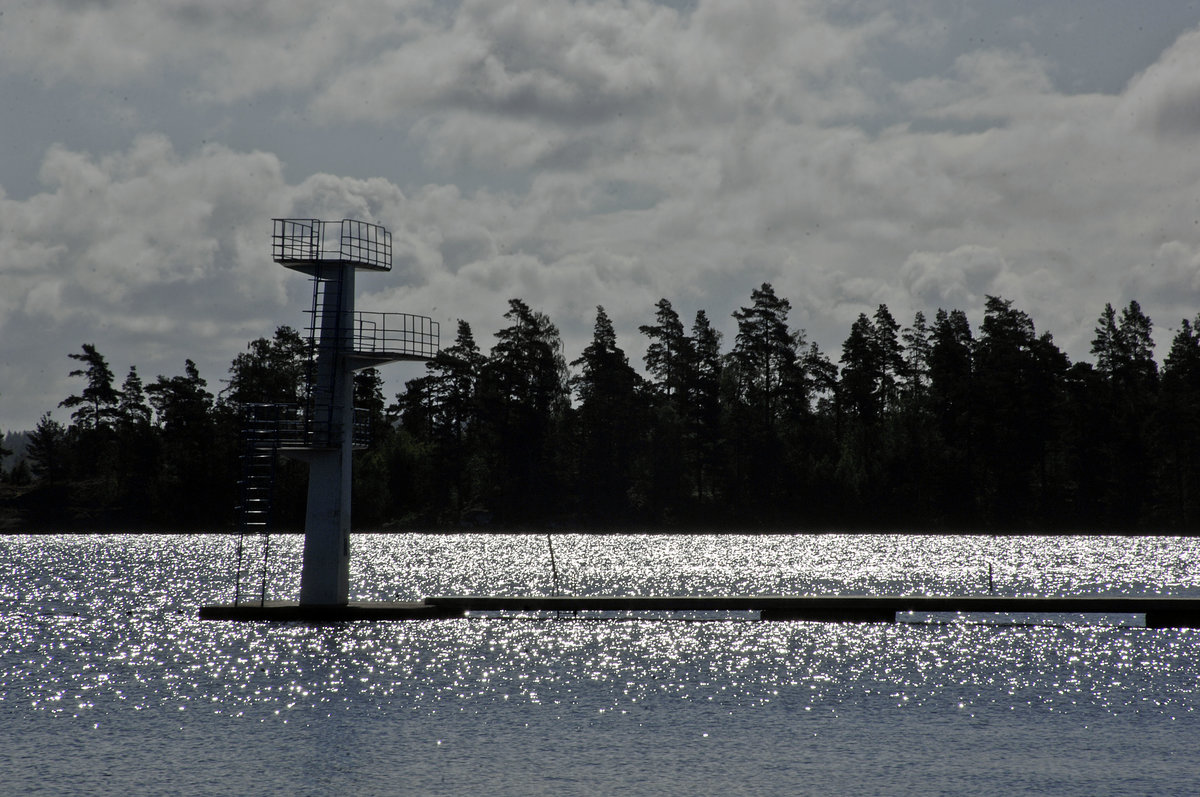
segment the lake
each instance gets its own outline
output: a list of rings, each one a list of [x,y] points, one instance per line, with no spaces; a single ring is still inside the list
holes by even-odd
[[[1200,783],[1200,630],[1140,628],[1138,616],[921,617],[901,624],[762,623],[747,615],[474,616],[457,620],[309,625],[200,621],[199,605],[232,601],[236,539],[227,535],[0,535],[0,792],[29,794],[891,794],[1195,794]],[[982,594],[993,590],[1014,595],[1200,595],[1199,542],[1189,538],[872,535],[554,535],[560,591],[569,594]],[[352,599],[387,600],[458,594],[549,594],[555,589],[544,535],[353,535]],[[300,537],[272,537],[266,596],[295,599],[298,589]]]

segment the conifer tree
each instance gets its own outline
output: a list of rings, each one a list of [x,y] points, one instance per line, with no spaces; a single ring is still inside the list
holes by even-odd
[[[737,510],[745,514],[754,514],[764,520],[776,514],[776,500],[790,480],[784,446],[784,425],[808,413],[808,401],[802,372],[797,361],[797,352],[803,342],[801,333],[789,330],[787,320],[791,302],[777,296],[769,283],[764,283],[752,292],[752,304],[733,313],[739,328],[728,359],[731,391],[729,432],[733,435],[735,444],[730,452],[731,468],[730,486]]]
[[[70,454],[66,429],[51,417],[50,413],[44,413],[34,430],[30,432],[26,455],[30,470],[34,478],[54,486],[68,474]]]
[[[789,409],[788,402],[798,398],[803,389],[796,360],[798,347],[802,344],[801,334],[789,331],[787,320],[791,305],[787,299],[777,297],[770,283],[764,283],[752,292],[752,304],[732,313],[738,324],[738,331],[730,358],[734,373],[737,397],[759,417],[767,430],[773,430],[782,413]]]
[[[421,438],[429,443],[432,461],[429,466],[429,487],[425,492],[432,500],[432,509],[436,515],[451,511],[456,519],[487,491],[476,476],[472,463],[478,455],[479,411],[479,383],[486,359],[478,347],[469,324],[460,318],[454,343],[426,362],[426,376],[407,383],[401,402],[405,409],[403,419],[406,429],[421,430]]]
[[[917,405],[923,400],[928,386],[929,374],[929,362],[932,350],[932,331],[923,312],[919,310],[915,312],[912,324],[903,330],[901,337],[903,344],[903,379],[910,406]]]
[[[1098,321],[1091,351],[1096,360],[1096,370],[1101,376],[1103,394],[1097,408],[1104,416],[1096,428],[1102,478],[1108,483],[1104,493],[1105,520],[1112,526],[1124,528],[1136,524],[1144,512],[1143,503],[1151,487],[1152,455],[1149,447],[1158,391],[1158,369],[1153,357],[1152,323],[1136,301],[1131,301],[1118,316],[1110,303],[1106,305]]]
[[[717,477],[721,470],[722,422],[721,389],[723,378],[723,361],[721,351],[721,333],[713,327],[704,310],[697,310],[691,330],[692,352],[686,403],[687,410],[686,425],[691,448],[696,500],[701,507],[713,504],[717,495]]]
[[[1002,298],[989,295],[975,358],[976,374],[974,401],[978,411],[974,422],[979,444],[975,450],[981,470],[984,503],[990,518],[1004,522],[1028,522],[1031,517],[1045,517],[1054,501],[1048,472],[1061,411],[1061,384],[1070,362],[1055,346],[1049,333],[1037,337],[1032,319]]]
[[[850,334],[842,345],[840,395],[843,412],[869,425],[875,424],[879,419],[883,404],[884,361],[875,326],[866,315],[860,313],[851,327]]]
[[[879,360],[878,385],[880,411],[889,412],[895,409],[898,403],[898,382],[904,369],[903,350],[899,337],[900,327],[885,304],[880,304],[873,317],[873,336],[874,344]]]
[[[155,412],[163,443],[163,498],[167,506],[178,518],[193,522],[231,511],[232,502],[220,500],[228,495],[220,489],[222,476],[233,469],[233,453],[224,436],[219,438],[212,396],[193,361],[187,358],[182,376],[165,377],[161,375],[145,389]]]
[[[554,445],[561,440],[561,423],[568,408],[567,370],[558,329],[545,314],[531,310],[526,302],[511,298],[505,317],[510,324],[496,333],[497,340],[482,370],[480,382],[480,405],[483,430],[489,437],[487,449],[492,458],[490,476],[496,488],[495,500],[501,516],[510,522],[525,522],[544,518],[556,510],[562,493],[555,458],[562,450]]]
[[[119,394],[113,386],[114,376],[106,361],[93,344],[84,343],[81,353],[70,353],[69,357],[85,364],[85,368],[72,370],[68,376],[85,378],[87,385],[80,394],[70,396],[58,405],[65,408],[76,408],[71,417],[81,429],[95,431],[110,427],[115,417]]]
[[[1200,333],[1200,315],[1194,323],[1182,320],[1163,364],[1157,442],[1161,461],[1159,465],[1167,500],[1167,519],[1172,526],[1192,529],[1200,519],[1200,467],[1195,452],[1200,449]]]
[[[679,402],[686,399],[686,387],[690,377],[689,370],[694,354],[691,342],[685,334],[683,324],[669,301],[664,297],[656,303],[656,324],[639,326],[639,331],[651,340],[644,357],[644,361],[653,386],[658,395]]]
[[[143,425],[149,426],[151,419],[151,410],[147,403],[143,383],[137,372],[136,366],[131,366],[120,391],[120,396],[117,413],[121,427],[139,427]]]
[[[150,501],[153,488],[157,481],[158,447],[158,438],[152,423],[152,412],[147,402],[143,384],[135,366],[131,366],[120,391],[117,431],[118,477],[122,490],[131,503],[143,508]]]
[[[231,363],[226,389],[221,392],[228,395],[228,401],[238,405],[257,404],[282,404],[299,406],[303,402],[306,385],[306,371],[310,364],[309,343],[291,326],[278,326],[271,339],[259,338],[250,342],[246,351],[237,355]]]
[[[640,378],[617,343],[615,331],[603,307],[598,305],[592,341],[571,365],[580,371],[569,381],[579,400],[579,407],[574,417],[579,446],[579,475],[577,489],[585,514],[604,522],[610,522],[628,516],[632,469],[642,426],[639,403]]]

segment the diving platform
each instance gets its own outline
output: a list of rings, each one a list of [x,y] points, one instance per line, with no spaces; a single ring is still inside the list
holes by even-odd
[[[433,360],[439,352],[439,324],[428,317],[401,312],[367,312],[355,310],[356,271],[387,272],[392,268],[392,235],[384,226],[363,221],[275,218],[272,230],[272,257],[278,264],[311,277],[312,291],[304,365],[303,403],[244,405],[238,513],[239,531],[233,610],[238,619],[250,619],[241,608],[253,605],[272,619],[322,619],[327,611],[338,619],[362,619],[348,602],[353,452],[367,447],[372,421],[367,410],[355,407],[355,373],[391,362]],[[305,463],[309,471],[304,547],[300,578],[300,609],[266,600],[276,462],[281,455]],[[429,610],[397,605],[387,608],[371,607],[371,617],[428,616]],[[253,601],[252,571],[258,570],[258,601]],[[204,615],[221,614],[219,607],[206,607]]]
[[[244,621],[339,622],[461,618],[473,613],[523,614],[528,613],[551,613],[559,616],[585,612],[646,612],[670,615],[721,612],[757,613],[757,619],[765,621],[867,622],[872,623],[896,622],[909,613],[1144,615],[1146,628],[1200,628],[1200,598],[1166,597],[1092,596],[1043,597],[979,595],[963,596],[866,596],[852,595],[794,596],[443,596],[408,602],[351,602],[340,605],[312,605],[287,601],[249,601],[234,605],[202,606],[201,619]]]

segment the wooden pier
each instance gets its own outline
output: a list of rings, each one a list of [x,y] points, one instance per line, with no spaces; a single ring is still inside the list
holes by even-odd
[[[199,612],[202,619],[246,621],[323,622],[465,618],[471,612],[504,613],[549,613],[569,615],[581,612],[649,612],[666,614],[724,612],[757,613],[757,618],[766,621],[794,620],[830,622],[896,622],[903,613],[1091,614],[1144,615],[1146,628],[1200,628],[1200,598],[1103,596],[1033,597],[980,595],[970,596],[766,596],[705,596],[695,597],[637,596],[443,596],[408,602],[352,602],[342,605],[313,605],[287,601],[275,601],[203,606]]]

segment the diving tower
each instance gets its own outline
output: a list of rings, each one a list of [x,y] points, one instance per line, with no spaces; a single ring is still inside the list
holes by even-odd
[[[439,348],[439,325],[428,317],[404,313],[356,311],[355,306],[356,272],[389,272],[392,264],[391,233],[383,226],[356,220],[324,221],[316,219],[277,218],[273,220],[272,255],[276,263],[311,278],[312,292],[307,325],[309,349],[304,404],[298,407],[269,405],[251,408],[244,461],[258,464],[261,474],[273,473],[274,456],[284,456],[308,463],[308,487],[299,604],[309,606],[342,606],[348,602],[353,451],[366,446],[369,428],[365,412],[354,407],[354,372],[392,362],[430,360]],[[261,475],[256,489],[254,471],[243,475],[242,530],[257,524],[261,534],[269,533],[269,476]],[[266,602],[266,547],[264,543],[263,587],[258,603]],[[241,546],[239,542],[237,604],[241,594]]]

